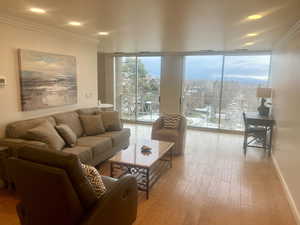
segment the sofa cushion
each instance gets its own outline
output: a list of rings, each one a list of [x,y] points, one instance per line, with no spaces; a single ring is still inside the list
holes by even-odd
[[[77,137],[73,130],[67,125],[65,124],[60,124],[55,127],[58,132],[60,135],[64,140],[68,147],[73,147],[75,146],[77,141]]]
[[[28,130],[35,127],[44,122],[46,121],[50,122],[54,127],[56,124],[54,118],[49,116],[50,117],[42,117],[34,119],[19,121],[8,124],[6,128],[6,137],[11,138],[25,138]]]
[[[106,132],[103,134],[96,136],[99,137],[110,137],[112,139],[112,143],[113,147],[122,145],[122,143],[127,142],[130,136],[130,130],[129,128],[125,128],[120,131],[116,131]]]
[[[102,180],[102,178],[98,171],[95,167],[83,164],[81,164],[83,170],[85,175],[89,181],[93,189],[96,194],[97,198],[99,198],[106,192],[106,188]]]
[[[26,135],[27,139],[32,140],[43,142],[47,144],[50,148],[51,149],[56,150],[60,150],[65,146],[65,142],[64,141],[57,132],[51,123],[47,121],[44,122],[34,128],[28,130]]]
[[[102,117],[99,113],[98,115],[80,115],[80,120],[81,118],[82,125],[84,129],[84,133],[89,136],[97,135],[105,132],[105,129],[102,121]]]
[[[104,152],[109,151],[112,149],[112,142],[111,138],[107,137],[85,136],[87,137],[82,137],[78,139],[77,145],[79,146],[83,146],[90,147],[92,151],[93,157],[94,158],[96,158]]]
[[[102,119],[103,123],[106,131],[120,131],[122,129],[122,125],[119,114],[117,111],[106,111],[102,112],[101,111]]]
[[[86,209],[88,209],[98,200],[89,182],[85,176],[82,170],[78,157],[73,154],[69,154],[61,151],[53,151],[43,150],[28,148],[24,148],[22,149],[18,149],[16,153],[15,153],[17,157],[23,159],[42,164],[63,169],[66,171],[71,181],[73,186],[77,193],[81,202]]]
[[[91,107],[93,108],[85,108],[77,110],[78,114],[81,115],[95,115],[100,113],[101,112],[101,108],[95,107]]]
[[[53,115],[54,119],[55,117],[56,122],[59,126],[61,124],[65,124],[67,125],[76,133],[77,137],[81,137],[83,134],[83,130],[80,119],[79,120],[79,115],[77,112],[73,111],[74,112],[69,112],[57,114]]]
[[[89,162],[93,159],[92,152],[91,148],[86,146],[74,146],[76,147],[68,148],[64,148],[63,151],[64,152],[73,154],[78,156],[78,157],[82,163],[89,164]]]
[[[158,130],[156,132],[156,137],[159,137],[160,140],[165,141],[171,141],[175,142],[179,139],[179,135],[178,130],[174,129],[163,129],[165,128]]]

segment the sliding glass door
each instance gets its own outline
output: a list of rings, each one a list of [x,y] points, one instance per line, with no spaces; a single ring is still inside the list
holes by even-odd
[[[183,84],[183,97],[182,108],[183,114],[187,117],[188,125],[193,127],[212,128],[219,128],[229,130],[243,130],[242,112],[256,112],[259,104],[256,94],[257,87],[267,86],[269,76],[270,58],[270,54],[246,55],[235,55],[221,54],[219,55],[201,55],[185,56],[185,78]]]
[[[136,64],[136,57],[117,57],[115,61],[115,72],[116,70],[115,79],[115,83],[116,105],[117,111],[119,111],[122,119],[127,120],[135,120],[136,114],[136,69],[137,71]]]
[[[116,105],[117,109],[121,114],[121,118],[125,120],[147,122],[154,122],[159,116],[159,111],[160,87],[161,65],[161,56],[123,56],[121,57],[115,57],[115,87]]]
[[[144,122],[152,122],[156,120],[159,116],[160,100],[160,87],[161,65],[161,57],[147,56],[137,57],[137,66],[138,70],[137,75],[137,116],[136,120]]]
[[[197,55],[195,56],[185,56],[185,78],[183,88],[183,102],[182,107],[183,113],[187,118],[187,122],[189,126],[197,127],[218,128],[219,126],[220,96],[220,90],[222,75],[223,55]]]
[[[256,97],[256,89],[259,87],[263,87],[268,85],[270,59],[270,55],[229,55],[225,56],[224,69],[221,108],[220,128],[231,130],[243,130],[243,125],[242,112],[256,112],[259,104],[258,100]]]

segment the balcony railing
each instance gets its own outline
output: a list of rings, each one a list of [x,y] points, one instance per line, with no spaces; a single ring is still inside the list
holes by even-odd
[[[233,105],[229,105],[222,109],[220,115],[219,106],[219,99],[215,98],[206,98],[205,101],[201,97],[197,98],[193,97],[192,102],[187,99],[183,102],[183,112],[187,119],[188,126],[197,127],[218,128],[220,127],[225,129],[242,130],[243,128],[243,122],[241,116],[243,111],[248,111],[236,104],[233,109]],[[159,95],[151,94],[148,93],[143,96],[136,98],[136,95],[129,95],[125,94],[121,95],[117,98],[117,109],[121,114],[121,118],[125,120],[148,122],[152,122],[156,120],[160,115],[159,108]],[[221,123],[219,126],[219,117]]]
[[[117,108],[120,113],[121,111],[121,118],[127,120],[139,121],[148,122],[152,122],[156,120],[159,116],[159,95],[155,94],[147,93],[145,95],[137,97],[134,95],[130,95],[124,94],[120,95],[117,99]]]

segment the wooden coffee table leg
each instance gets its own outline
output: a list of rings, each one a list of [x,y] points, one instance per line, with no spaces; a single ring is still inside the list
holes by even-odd
[[[173,161],[173,146],[170,151],[170,167],[171,169],[173,165],[171,164],[173,164],[172,159]]]
[[[150,180],[150,173],[149,175],[150,171],[149,170],[151,169],[147,168],[146,169],[146,197],[147,201],[149,198],[149,194],[150,182],[149,178]]]

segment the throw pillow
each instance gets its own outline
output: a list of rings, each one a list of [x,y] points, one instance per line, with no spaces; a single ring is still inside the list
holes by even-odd
[[[163,116],[163,127],[169,129],[177,129],[179,126],[181,118],[181,115],[177,114],[167,114]]]
[[[92,188],[96,194],[97,198],[99,198],[106,192],[106,188],[102,180],[102,178],[101,176],[95,167],[90,166],[85,164],[81,164],[85,176],[86,176],[92,187]]]
[[[49,148],[55,150],[62,150],[65,145],[65,143],[64,141],[57,132],[54,127],[50,122],[46,121],[35,127],[27,131],[27,133],[26,137],[31,140],[40,141],[45,143],[48,144]]]
[[[100,113],[101,112],[101,108],[95,107],[91,108],[85,108],[77,110],[78,114],[81,115],[95,115]]]
[[[101,112],[103,123],[106,131],[118,131],[122,130],[122,124],[119,115],[120,114],[116,111],[105,111]]]
[[[73,147],[75,146],[77,141],[77,137],[73,130],[67,125],[65,124],[60,124],[55,127],[58,132],[60,135],[64,140],[69,147]]]
[[[105,132],[105,129],[102,120],[101,114],[97,114],[99,115],[80,115],[80,118],[86,135],[91,136],[100,134]]]

